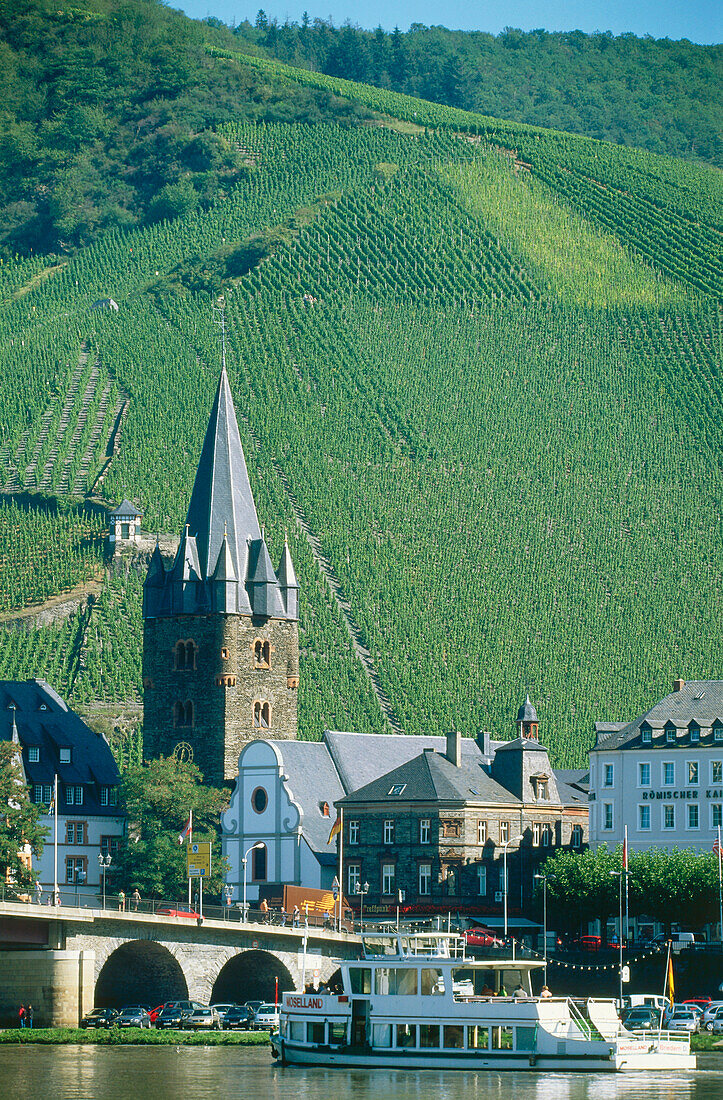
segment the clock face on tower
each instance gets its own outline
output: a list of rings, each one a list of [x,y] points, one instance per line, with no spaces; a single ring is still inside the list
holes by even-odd
[[[180,762],[193,762],[194,753],[191,745],[186,742],[180,742],[175,745],[173,752],[174,758]]]

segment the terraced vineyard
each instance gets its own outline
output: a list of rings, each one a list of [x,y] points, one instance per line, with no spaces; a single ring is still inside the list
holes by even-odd
[[[106,457],[121,399],[128,401],[116,455],[97,489],[107,501],[137,500],[149,530],[176,533],[183,519],[218,372],[219,342],[211,307],[223,292],[229,333],[227,355],[254,491],[275,559],[287,529],[302,585],[300,723],[306,737],[325,727],[376,730],[391,722],[408,732],[487,729],[505,735],[527,681],[557,764],[582,764],[596,718],[630,718],[676,676],[723,677],[714,623],[721,603],[721,174],[595,142],[475,116],[248,57],[226,63],[263,66],[271,79],[300,82],[357,98],[384,116],[380,126],[229,125],[222,135],[248,159],[249,176],[208,212],[106,239],[51,270],[28,260],[0,271],[0,441],[7,489],[71,495],[89,491]],[[140,573],[108,574],[102,596],[62,627],[0,636],[1,675],[44,675],[85,709],[140,697]],[[32,578],[35,567],[26,544],[6,539],[7,568]],[[118,313],[90,308],[105,296],[120,302]]]

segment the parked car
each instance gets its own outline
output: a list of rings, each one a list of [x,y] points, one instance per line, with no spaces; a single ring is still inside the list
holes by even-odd
[[[718,1009],[711,1022],[706,1027],[714,1034],[719,1034],[723,1033],[723,1009]]]
[[[657,1030],[661,1024],[661,1014],[657,1009],[650,1007],[638,1007],[624,1010],[621,1017],[624,1028],[629,1031],[652,1030]]]
[[[693,1007],[699,1009],[702,1013],[712,1002],[710,997],[695,997],[682,1002],[682,1005],[686,1007]]]
[[[253,1028],[257,1030],[277,1030],[279,1026],[279,1011],[278,1007],[272,1004],[261,1004],[254,1014]]]
[[[691,1009],[676,1009],[668,1020],[666,1026],[668,1031],[687,1031],[693,1033],[697,1033],[699,1029],[699,1017],[697,1013]]]
[[[602,940],[600,936],[596,935],[582,935],[572,944],[573,948],[588,951],[597,951],[601,948]]]
[[[114,1025],[120,1027],[129,1027],[150,1028],[152,1025],[149,1013],[143,1006],[126,1006],[121,1011]]]
[[[254,1011],[246,1005],[233,1005],[226,1013],[222,1021],[222,1028],[226,1030],[236,1029],[243,1030],[250,1030],[254,1021]]]
[[[210,1005],[218,1014],[222,1025],[226,1014],[231,1008],[236,1007],[235,1004],[229,1003],[218,1003]]]
[[[191,1010],[184,1015],[181,1025],[182,1029],[195,1030],[203,1029],[212,1030],[219,1030],[221,1026],[221,1022],[218,1014],[215,1009],[208,1007],[199,1007]]]
[[[176,918],[200,919],[200,914],[190,907],[179,904],[173,906],[169,905],[160,907],[155,910],[156,915],[165,916]]]
[[[94,1008],[91,1012],[86,1015],[81,1021],[79,1026],[84,1029],[99,1028],[103,1028],[107,1029],[114,1025],[119,1014],[116,1009],[106,1008]]]
[[[720,1012],[723,1019],[723,1002],[717,1001],[713,1001],[704,1011],[701,1022],[701,1027],[709,1031],[713,1030],[713,1023]]]
[[[173,1001],[166,1004],[158,1016],[155,1025],[158,1029],[180,1028],[185,1015],[197,1008],[202,1008],[207,1007],[197,1002],[191,1001]]]
[[[265,1002],[261,1001],[251,1000],[246,1002],[245,1001],[245,1006],[251,1009],[251,1011],[255,1014],[256,1010]]]
[[[503,940],[498,937],[492,930],[483,926],[478,926],[466,930],[463,934],[467,946],[498,947],[503,947]]]

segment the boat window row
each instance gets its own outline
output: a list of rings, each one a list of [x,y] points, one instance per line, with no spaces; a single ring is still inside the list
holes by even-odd
[[[420,1024],[400,1023],[396,1024],[374,1024],[372,1030],[372,1045],[376,1048],[392,1049],[451,1050],[485,1051],[489,1050],[534,1051],[536,1041],[536,1027],[532,1026],[439,1024]]]
[[[445,971],[438,967],[406,967],[349,967],[349,992],[353,995],[369,995],[418,996],[442,996],[445,992]],[[478,970],[465,967],[451,969],[452,989],[456,999],[485,998],[509,994],[524,978],[519,970],[502,971]],[[529,992],[525,974],[524,983]]]

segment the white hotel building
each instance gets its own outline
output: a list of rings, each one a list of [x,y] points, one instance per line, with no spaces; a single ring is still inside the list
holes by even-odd
[[[622,842],[626,825],[630,851],[651,848],[692,848],[700,852],[711,851],[719,826],[723,825],[723,681],[676,681],[673,692],[631,723],[596,723],[597,741],[590,753],[589,818],[590,843],[593,847],[606,842],[610,848]]]

